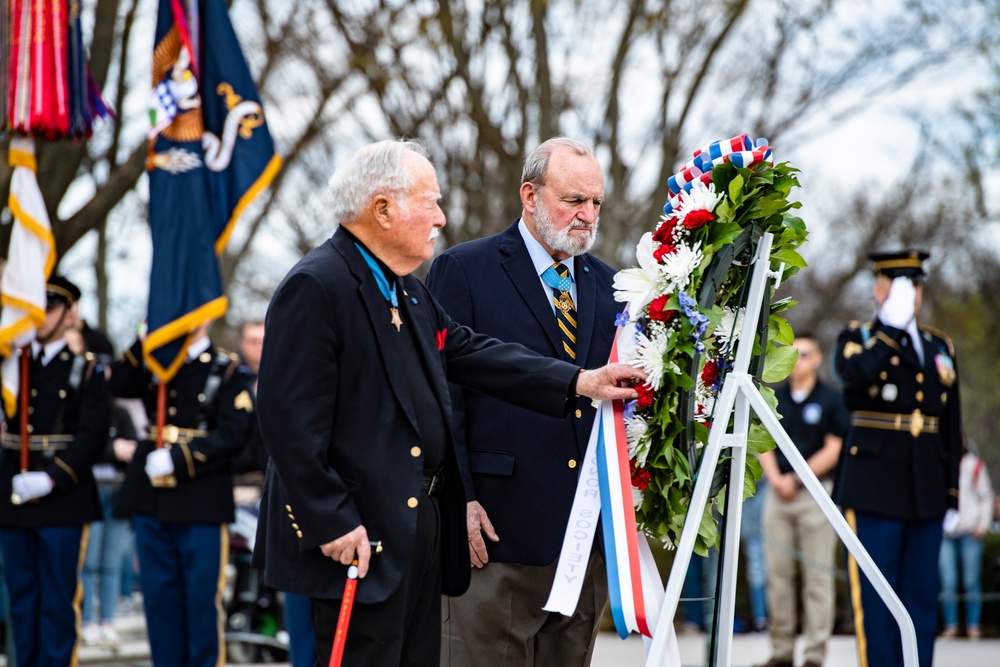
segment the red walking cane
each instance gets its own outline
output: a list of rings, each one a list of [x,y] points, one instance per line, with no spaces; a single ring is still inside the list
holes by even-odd
[[[347,578],[345,582],[344,592],[340,609],[329,663],[329,667],[341,667],[348,627],[353,606],[358,576],[358,560],[354,559],[348,569]]]
[[[355,594],[358,582],[358,561],[355,557],[349,567],[340,610],[329,662],[329,667],[341,667]],[[383,549],[382,540],[377,541],[371,540],[369,544],[372,550],[372,557],[382,553]]]

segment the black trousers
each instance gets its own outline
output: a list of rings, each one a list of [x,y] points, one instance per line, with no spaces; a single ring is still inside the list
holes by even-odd
[[[438,501],[422,494],[419,498],[416,537],[408,568],[398,589],[384,602],[371,605],[355,603],[349,625],[342,666],[347,667],[420,667],[437,666],[440,662],[441,630],[441,540]],[[311,611],[320,667],[328,665],[342,600],[312,598]],[[365,585],[363,579],[358,582],[359,588]]]

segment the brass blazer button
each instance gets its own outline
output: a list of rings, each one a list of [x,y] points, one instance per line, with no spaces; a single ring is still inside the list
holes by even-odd
[[[407,506],[410,508],[416,508],[418,504],[418,500],[414,497],[410,497],[407,501]]]

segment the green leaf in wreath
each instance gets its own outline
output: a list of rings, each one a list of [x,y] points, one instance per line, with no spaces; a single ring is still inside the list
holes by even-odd
[[[767,386],[761,386],[759,389],[761,395],[766,404],[770,407],[771,410],[780,420],[781,416],[777,409],[778,403],[774,389]]]
[[[743,201],[743,187],[745,182],[742,174],[738,174],[728,183],[728,195],[730,200],[738,207]]]
[[[773,450],[775,446],[775,442],[773,438],[770,434],[761,424],[753,423],[749,431],[747,440],[748,454],[756,455]]]
[[[756,168],[750,180],[750,184],[755,186],[760,184],[773,185],[775,181],[775,171],[772,169],[766,169],[756,170]]]
[[[729,223],[733,222],[734,212],[728,200],[723,198],[716,206],[713,212],[715,216],[715,225]]]
[[[785,311],[797,305],[797,301],[791,297],[785,297],[785,298],[772,302],[770,308],[771,314],[777,314]]]
[[[789,267],[804,268],[807,264],[800,254],[796,250],[785,247],[777,250],[771,253],[771,259],[772,263],[779,262],[784,262],[786,266],[786,271]]]
[[[783,225],[787,228],[793,230],[798,235],[804,237],[807,233],[806,225],[801,218],[791,215],[785,215],[783,218]]]
[[[709,239],[709,244],[714,247],[726,245],[731,243],[742,233],[743,229],[738,222],[721,223],[717,222],[711,226],[711,233]]]
[[[788,377],[798,357],[798,351],[793,346],[783,346],[770,349],[767,353],[764,364],[763,372],[761,377],[764,382],[771,383],[778,382]]]
[[[756,457],[748,456],[746,463],[745,473],[743,482],[743,501],[757,494],[757,483],[761,478],[763,471],[762,467],[759,461]]]
[[[792,328],[785,318],[772,313],[769,318],[769,338],[783,345],[792,345],[794,341],[794,333]]]
[[[708,502],[704,508],[698,533],[700,538],[697,542],[701,542],[704,547],[704,554],[699,553],[699,555],[707,555],[708,546],[718,546],[719,540],[719,535],[715,519],[712,511],[714,503]]]
[[[751,210],[755,213],[754,217],[769,218],[790,208],[790,203],[782,196],[775,193],[758,198]]]

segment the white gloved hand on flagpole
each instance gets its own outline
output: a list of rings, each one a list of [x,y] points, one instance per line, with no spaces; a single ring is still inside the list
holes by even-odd
[[[16,475],[12,478],[12,490],[15,495],[19,497],[22,503],[48,495],[52,490],[54,483],[47,473],[38,471],[33,472],[23,472]]]
[[[158,449],[151,452],[146,459],[145,467],[145,471],[147,475],[151,480],[169,475],[173,473],[175,469],[169,450],[163,449]]]

